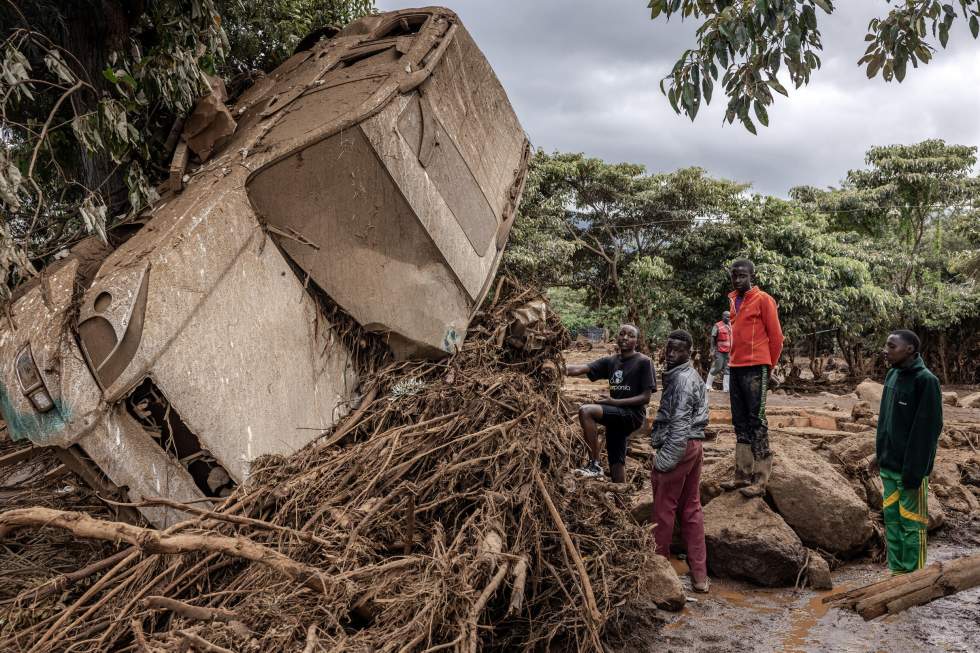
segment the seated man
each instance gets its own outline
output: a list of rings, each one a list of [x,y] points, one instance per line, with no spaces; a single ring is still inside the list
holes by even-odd
[[[643,425],[646,417],[646,407],[656,386],[653,363],[650,358],[636,351],[638,330],[634,325],[624,324],[620,328],[617,340],[619,353],[596,360],[586,365],[578,364],[568,365],[565,373],[570,376],[586,375],[591,381],[608,378],[609,394],[598,399],[595,403],[582,405],[579,410],[579,419],[591,454],[587,465],[575,472],[586,477],[602,477],[602,472],[599,462],[597,423],[606,426],[606,443],[612,480],[617,483],[625,483],[625,464],[628,436]]]
[[[690,363],[693,340],[689,332],[678,330],[669,334],[666,351],[666,370],[663,375],[663,393],[651,434],[653,447],[658,449],[651,472],[651,481],[654,503],[653,508],[654,536],[657,553],[668,557],[676,517],[679,511],[681,532],[686,548],[694,591],[706,592],[708,588],[705,539],[702,507],[700,501],[700,477],[703,459],[702,444],[704,429],[708,422],[708,409],[704,385],[698,373]]]

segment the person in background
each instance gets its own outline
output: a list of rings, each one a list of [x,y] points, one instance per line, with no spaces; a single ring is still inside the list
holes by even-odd
[[[646,407],[656,387],[653,363],[650,358],[636,350],[639,332],[632,324],[624,324],[620,328],[617,338],[618,353],[594,361],[588,364],[575,364],[566,366],[566,374],[570,376],[587,376],[591,382],[607,378],[610,392],[592,403],[582,405],[578,412],[580,422],[589,450],[590,457],[586,465],[575,471],[577,475],[585,477],[599,477],[603,475],[599,460],[598,424],[606,427],[606,445],[612,480],[617,483],[625,483],[625,466],[628,436],[645,423]]]
[[[730,311],[723,311],[721,320],[712,327],[711,336],[711,349],[713,362],[707,377],[705,385],[707,391],[711,391],[716,374],[722,374],[723,392],[729,392],[729,353],[731,349],[732,337],[732,330],[730,324]]]
[[[770,376],[781,355],[783,338],[776,302],[772,297],[754,285],[755,265],[745,258],[732,263],[730,274],[733,290],[729,295],[733,339],[730,354],[730,400],[732,419],[737,441],[735,455],[735,477],[733,481],[721,483],[721,488],[727,490],[739,489],[746,497],[764,496],[772,468],[772,454],[769,447],[768,428],[765,409]]]
[[[943,423],[941,386],[937,378],[926,366],[919,353],[920,339],[911,330],[896,330],[888,336],[883,353],[890,366],[885,381],[880,407],[876,438],[876,452],[883,488],[883,505],[888,565],[892,574],[903,574],[922,568],[926,562],[926,550],[928,477],[932,470]]]
[[[668,335],[666,353],[666,370],[663,375],[663,393],[651,433],[652,445],[657,451],[651,471],[653,502],[654,537],[657,553],[668,558],[675,520],[679,521],[694,590],[707,593],[708,587],[703,513],[700,498],[700,479],[703,460],[702,442],[704,438],[704,429],[708,423],[708,410],[705,387],[690,361],[693,339],[687,331],[677,330]]]

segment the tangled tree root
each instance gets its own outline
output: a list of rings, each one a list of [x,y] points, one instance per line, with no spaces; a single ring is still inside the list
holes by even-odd
[[[605,625],[638,596],[651,552],[645,534],[597,483],[575,483],[567,473],[579,459],[568,413],[560,398],[561,351],[568,345],[567,334],[536,294],[504,281],[474,320],[462,350],[448,361],[388,363],[368,382],[363,405],[323,439],[288,457],[266,457],[255,464],[248,482],[212,511],[186,507],[189,520],[160,532],[64,514],[17,511],[0,515],[0,524],[67,527],[82,537],[107,537],[133,543],[108,565],[89,567],[102,575],[83,592],[70,589],[60,613],[46,608],[56,597],[40,586],[7,603],[11,617],[0,629],[0,650],[174,650],[189,646],[198,650],[276,651],[598,650]],[[20,529],[7,544],[16,546],[29,532]]]

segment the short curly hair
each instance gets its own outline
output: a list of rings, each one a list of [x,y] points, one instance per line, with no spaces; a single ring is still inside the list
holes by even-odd
[[[919,353],[921,346],[921,341],[918,335],[910,330],[902,329],[892,331],[890,335],[896,336],[905,343],[914,347],[915,352]]]
[[[667,339],[681,341],[686,343],[689,349],[693,349],[693,339],[690,333],[685,330],[678,329],[670,332]]]

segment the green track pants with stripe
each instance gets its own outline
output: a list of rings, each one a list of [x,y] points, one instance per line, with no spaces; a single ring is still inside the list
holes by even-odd
[[[924,478],[919,488],[908,489],[903,487],[900,473],[881,468],[880,473],[883,486],[883,506],[888,564],[893,575],[911,572],[921,568],[926,564],[926,538],[928,519],[927,504],[928,480]]]

